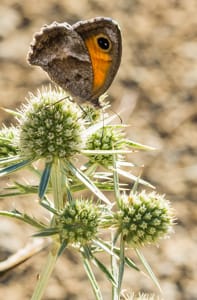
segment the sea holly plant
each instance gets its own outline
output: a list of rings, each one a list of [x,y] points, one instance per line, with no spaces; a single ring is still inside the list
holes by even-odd
[[[153,148],[128,139],[125,131],[126,125],[119,121],[117,125],[112,124],[116,116],[109,116],[107,112],[108,106],[103,99],[103,105],[101,109],[85,104],[79,107],[65,91],[49,87],[38,91],[36,95],[30,94],[25,104],[17,111],[6,110],[16,116],[17,124],[9,127],[3,126],[0,132],[0,176],[8,175],[26,167],[38,180],[39,184],[33,186],[27,183],[23,183],[18,180],[2,189],[1,197],[19,197],[23,195],[34,195],[35,200],[39,199],[38,205],[43,207],[50,213],[47,221],[29,215],[16,209],[12,211],[0,211],[0,215],[18,219],[33,226],[33,238],[42,237],[50,240],[50,251],[32,296],[32,300],[37,300],[41,299],[57,260],[68,247],[79,252],[82,264],[90,281],[96,299],[103,299],[102,293],[92,269],[92,264],[96,265],[111,283],[112,289],[111,299],[121,299],[121,289],[125,267],[130,268],[135,272],[144,271],[160,289],[159,283],[150,266],[141,251],[142,247],[151,244],[157,244],[160,239],[168,237],[171,232],[174,221],[173,213],[169,202],[164,195],[159,195],[151,184],[138,176],[132,175],[132,170],[135,166],[134,162],[129,162],[128,157],[131,152],[153,150]],[[143,264],[145,270],[140,270],[136,263],[127,255],[131,251],[135,251]],[[96,255],[102,251],[111,257],[111,265],[107,267]],[[89,191],[88,196],[84,196],[84,191]],[[41,168],[36,167],[39,160]]]

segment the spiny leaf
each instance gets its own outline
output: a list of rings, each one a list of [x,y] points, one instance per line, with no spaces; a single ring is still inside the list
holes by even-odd
[[[143,255],[139,250],[139,249],[136,248],[135,250],[137,254],[145,268],[149,275],[149,276],[155,284],[159,290],[161,293],[162,291],[160,285],[152,269],[148,263],[146,259]]]
[[[96,186],[87,176],[74,166],[71,162],[67,162],[67,166],[72,173],[82,182],[100,199],[106,203],[106,204],[111,205],[111,203],[106,197]]]
[[[47,226],[43,223],[28,215],[24,213],[22,213],[17,210],[12,210],[14,211],[0,211],[0,215],[3,216],[14,218],[18,219],[27,223],[37,228],[42,229],[46,227]]]
[[[39,186],[39,190],[38,193],[41,200],[44,196],[49,182],[50,176],[51,171],[52,163],[46,163],[45,168],[42,174]]]
[[[28,165],[34,160],[30,159],[27,159],[29,160],[24,160],[20,162],[5,168],[1,169],[0,172],[0,176],[3,176],[9,174],[18,170]]]

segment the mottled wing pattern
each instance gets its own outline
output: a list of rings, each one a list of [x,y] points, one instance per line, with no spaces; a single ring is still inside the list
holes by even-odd
[[[87,100],[91,97],[91,93],[93,81],[93,76],[90,57],[88,53],[85,45],[80,35],[74,30],[72,26],[67,23],[59,23],[55,22],[50,25],[46,25],[41,28],[40,32],[36,33],[30,48],[27,59],[30,64],[39,66],[43,68],[54,82],[64,89],[70,92],[73,96],[77,96],[82,100]]]

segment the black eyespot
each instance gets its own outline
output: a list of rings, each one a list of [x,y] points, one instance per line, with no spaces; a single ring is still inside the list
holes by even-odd
[[[99,47],[104,50],[108,50],[110,47],[110,43],[108,39],[104,37],[99,37],[97,40]]]

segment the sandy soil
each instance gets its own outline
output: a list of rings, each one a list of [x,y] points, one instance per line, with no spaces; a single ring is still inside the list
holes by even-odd
[[[109,97],[114,111],[118,112],[127,107],[120,113],[123,121],[131,124],[128,130],[128,135],[131,139],[157,147],[157,151],[149,153],[137,153],[132,159],[137,163],[145,165],[143,176],[157,187],[158,192],[165,193],[176,211],[177,223],[174,234],[171,239],[163,241],[159,248],[151,247],[143,250],[160,281],[164,293],[163,298],[169,300],[192,300],[197,299],[196,281],[197,283],[196,228],[196,189],[197,166],[196,162],[197,130],[196,126],[197,114],[197,22],[196,14],[197,10],[197,0],[157,0],[153,1],[137,0],[101,1],[91,0],[64,0],[32,1],[1,0],[0,5],[0,98],[1,106],[9,108],[17,108],[30,91],[35,91],[44,84],[48,84],[49,80],[45,73],[39,68],[29,66],[26,61],[26,55],[34,32],[38,30],[44,24],[54,21],[74,23],[79,20],[99,16],[108,16],[118,21],[122,30],[123,44],[123,53],[121,66],[117,76],[109,90]],[[91,289],[77,254],[68,250],[58,262],[44,297],[45,300],[82,299],[91,300],[93,296]],[[44,251],[0,278],[0,299],[15,300],[23,300],[30,299],[37,277],[45,260],[46,252]],[[32,233],[31,228],[1,217],[0,238],[0,259],[3,259],[25,245]],[[124,288],[152,292],[157,292],[152,282],[135,272],[130,270],[125,273]],[[15,207],[28,210],[33,213],[37,205],[28,199],[7,199],[0,202],[0,208],[9,209]],[[100,273],[96,272],[104,294],[104,299],[110,299],[110,287]],[[0,117],[1,121],[8,125],[11,120],[9,115],[1,112]],[[1,185],[5,184],[7,179],[1,179]],[[130,254],[137,263],[137,259],[131,252]]]

